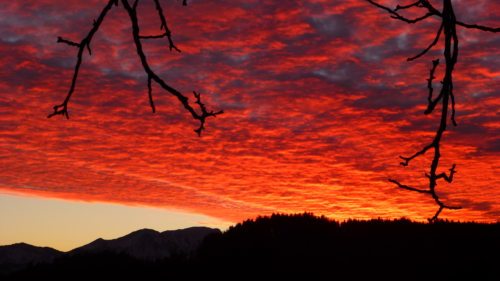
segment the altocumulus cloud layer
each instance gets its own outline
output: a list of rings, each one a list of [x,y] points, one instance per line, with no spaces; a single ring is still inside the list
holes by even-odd
[[[7,191],[90,201],[106,201],[178,208],[232,220],[279,211],[286,212],[310,211],[338,218],[396,217],[404,216],[423,220],[436,210],[429,198],[397,189],[386,180],[389,176],[417,186],[424,185],[428,159],[417,160],[408,168],[398,166],[398,156],[411,154],[431,139],[437,115],[423,117],[426,95],[426,80],[431,60],[440,56],[439,48],[414,64],[404,61],[432,42],[438,23],[435,19],[419,25],[404,25],[362,1],[264,1],[260,0],[192,1],[188,7],[182,7],[179,1],[163,1],[174,39],[182,53],[169,52],[166,39],[145,43],[150,62],[166,81],[188,96],[193,90],[202,92],[209,107],[225,109],[226,113],[209,121],[201,139],[192,131],[197,125],[175,98],[157,88],[153,89],[158,113],[151,114],[147,98],[146,77],[140,66],[131,38],[130,22],[122,7],[112,9],[92,43],[92,56],[85,55],[75,94],[70,106],[70,120],[45,118],[52,106],[62,101],[69,85],[76,57],[76,48],[54,42],[59,35],[77,41],[84,36],[107,1],[44,0],[40,1],[12,1],[2,4],[0,12],[0,188]],[[454,219],[497,220],[500,214],[499,142],[500,35],[460,29],[461,52],[455,78],[459,127],[448,132],[444,138],[443,170],[456,161],[458,172],[452,185],[442,184],[438,187],[443,197],[467,207],[463,211],[443,213],[444,217]],[[465,1],[455,1],[458,16],[464,21],[499,26],[500,3],[494,1],[475,1],[473,8]],[[143,34],[157,34],[159,26],[151,0],[139,5]]]

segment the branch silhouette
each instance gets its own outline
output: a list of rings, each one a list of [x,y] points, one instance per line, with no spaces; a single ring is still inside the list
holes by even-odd
[[[132,4],[127,0],[110,0],[101,12],[97,20],[94,20],[93,25],[89,32],[79,43],[60,37],[59,36],[57,42],[66,44],[78,48],[77,57],[77,61],[75,65],[74,72],[69,90],[64,101],[60,104],[53,107],[53,112],[48,115],[48,119],[58,114],[64,116],[69,120],[68,108],[68,104],[74,92],[79,73],[80,67],[83,60],[83,54],[86,48],[91,56],[92,55],[90,44],[95,34],[98,30],[107,14],[114,6],[118,6],[120,1],[129,16],[132,27],[132,36],[135,44],[136,50],[144,70],[148,77],[147,83],[149,102],[154,114],[156,110],[152,93],[152,81],[156,82],[159,86],[177,98],[194,119],[200,123],[199,127],[194,130],[200,137],[205,128],[206,118],[211,117],[215,117],[223,113],[223,110],[217,111],[207,110],[206,106],[201,102],[201,94],[194,92],[195,102],[194,108],[189,102],[189,98],[168,84],[158,75],[153,71],[148,62],[142,44],[142,39],[156,39],[167,38],[169,43],[169,50],[182,51],[174,44],[171,31],[168,27],[166,18],[159,0],[152,0],[158,13],[161,24],[160,29],[164,33],[157,35],[141,35],[139,21],[138,23],[137,8],[140,0],[135,0]],[[187,6],[187,0],[183,0],[182,5]]]
[[[430,222],[436,222],[443,209],[457,210],[463,208],[460,206],[453,206],[443,203],[436,191],[436,187],[441,179],[451,184],[456,173],[456,165],[453,163],[448,176],[445,172],[438,173],[442,137],[447,128],[448,120],[448,111],[451,107],[451,114],[450,119],[453,125],[457,126],[455,118],[455,102],[453,88],[453,71],[458,58],[458,52],[459,42],[457,34],[456,27],[459,26],[470,29],[476,29],[489,32],[500,32],[500,28],[497,28],[461,22],[456,19],[451,0],[443,0],[443,6],[442,11],[438,11],[428,0],[419,0],[407,5],[398,5],[393,9],[371,0],[365,0],[369,3],[389,13],[392,18],[411,24],[415,24],[431,17],[437,17],[441,19],[441,24],[437,32],[434,40],[430,43],[428,47],[416,55],[407,59],[407,61],[413,61],[423,56],[435,46],[437,45],[443,32],[444,34],[444,46],[445,72],[444,76],[441,82],[441,89],[437,97],[433,98],[433,81],[436,77],[434,75],[439,63],[439,59],[433,60],[428,80],[428,105],[424,114],[431,114],[437,105],[441,105],[441,114],[439,124],[434,137],[430,144],[426,145],[420,150],[408,157],[400,156],[403,161],[399,163],[405,167],[409,165],[412,160],[432,149],[434,153],[430,167],[430,171],[426,176],[429,181],[428,189],[420,189],[405,185],[394,179],[389,179],[390,182],[403,189],[426,194],[430,194],[434,201],[438,205],[438,209],[433,217],[429,218]],[[425,14],[414,19],[406,18],[397,11],[411,9],[414,8],[423,9]]]

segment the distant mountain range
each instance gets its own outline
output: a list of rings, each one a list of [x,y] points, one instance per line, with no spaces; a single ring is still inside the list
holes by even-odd
[[[0,246],[0,273],[5,272],[15,271],[21,269],[26,266],[31,264],[48,263],[52,262],[56,258],[62,255],[64,253],[59,251],[52,248],[46,247],[38,247],[24,243],[16,243],[16,244],[4,246]]]
[[[107,240],[100,238],[90,243],[67,252],[63,252],[47,247],[38,247],[24,243],[20,243],[4,246],[0,246],[0,272],[6,272],[21,269],[29,265],[53,262],[56,258],[81,254],[96,254],[103,253],[124,254],[139,260],[152,261],[179,256],[188,258],[195,253],[197,249],[205,237],[210,234],[220,234],[221,230],[204,227],[192,227],[184,229],[160,232],[150,229],[142,229],[116,239]]]
[[[64,253],[48,248],[41,248],[23,244],[0,247],[0,267],[7,271],[0,272],[0,280],[142,280],[303,280],[403,280],[407,281],[436,280],[468,280],[495,281],[500,280],[500,223],[485,223],[440,221],[433,223],[418,223],[407,219],[389,220],[376,219],[363,221],[351,220],[341,222],[306,213],[290,215],[279,214],[244,221],[233,226],[223,233],[216,229],[199,227],[161,233],[147,229],[136,231],[120,238],[109,240],[98,239],[86,245]]]

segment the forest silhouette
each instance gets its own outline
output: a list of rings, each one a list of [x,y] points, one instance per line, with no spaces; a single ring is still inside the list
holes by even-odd
[[[192,280],[200,278],[218,280],[253,280],[298,278],[308,280],[370,280],[382,278],[386,280],[497,280],[500,248],[500,223],[487,224],[483,223],[440,221],[433,223],[414,222],[407,219],[389,220],[374,219],[366,221],[354,220],[339,222],[305,213],[292,215],[278,214],[245,221],[230,227],[226,232],[209,234],[199,248],[196,255],[190,257],[178,255],[163,260],[149,261],[139,260],[123,254],[107,252],[95,253],[82,253],[70,256],[63,256],[50,264],[38,264],[5,277],[5,280],[27,280],[41,278],[49,280],[123,278],[185,280]]]

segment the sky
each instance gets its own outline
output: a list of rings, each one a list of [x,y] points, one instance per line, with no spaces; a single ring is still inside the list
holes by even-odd
[[[112,203],[92,203],[81,201],[72,201],[15,194],[0,194],[0,212],[2,213],[0,223],[1,235],[0,233],[1,243],[7,245],[20,242],[28,242],[33,245],[50,246],[62,251],[67,251],[95,240],[98,237],[105,239],[113,239],[143,228],[155,229],[161,231],[180,229],[190,227],[194,225],[225,229],[229,226],[228,222],[199,214],[192,214],[182,211],[170,209],[146,207],[142,206],[128,206]]]
[[[360,0],[335,0],[281,1],[247,0],[189,1],[186,8],[178,1],[162,1],[173,39],[182,52],[169,52],[167,39],[144,41],[148,60],[154,69],[167,83],[186,95],[198,91],[209,109],[224,110],[224,114],[207,120],[206,129],[200,138],[193,131],[198,125],[175,97],[153,84],[157,112],[153,114],[148,102],[147,76],[142,68],[132,41],[131,24],[121,4],[112,8],[91,43],[92,56],[85,52],[74,95],[69,104],[70,120],[59,117],[46,118],[53,106],[62,102],[68,90],[76,61],[77,48],[55,42],[59,36],[78,42],[85,36],[107,1],[103,0],[28,0],[5,2],[0,8],[0,200],[5,207],[19,205],[19,212],[0,212],[0,226],[21,230],[41,218],[36,213],[70,204],[80,214],[91,213],[108,204],[114,208],[131,208],[131,212],[166,212],[159,216],[177,226],[175,216],[185,217],[185,223],[194,225],[205,220],[222,228],[231,223],[275,212],[311,212],[337,219],[397,218],[402,216],[422,221],[434,214],[436,207],[431,197],[395,188],[387,179],[394,178],[406,184],[425,188],[430,156],[418,158],[407,167],[399,166],[399,155],[409,156],[431,141],[439,118],[437,112],[426,117],[427,79],[432,60],[442,57],[442,44],[418,61],[407,62],[406,58],[417,54],[432,41],[439,26],[437,18],[416,24],[407,24],[391,19],[388,14]],[[457,220],[496,221],[500,218],[500,116],[500,34],[459,28],[460,54],[454,75],[458,127],[445,132],[440,171],[447,171],[454,162],[458,171],[452,184],[441,182],[436,189],[446,203],[463,205],[464,209],[457,211],[444,210],[440,217]],[[454,4],[458,20],[499,27],[500,2],[477,0],[472,7],[469,2],[456,0]],[[142,0],[138,8],[141,34],[160,34],[160,25],[152,1]],[[95,236],[111,235],[95,224],[91,227]],[[8,244],[13,240],[0,233],[0,244]],[[397,1],[379,1],[395,8]],[[29,231],[35,237],[40,230],[34,228]],[[443,68],[437,68],[437,77],[443,75]],[[168,229],[163,221],[155,227]],[[135,222],[129,222],[128,229],[139,225]],[[94,217],[109,215],[105,212]]]

